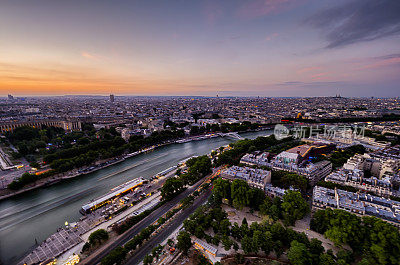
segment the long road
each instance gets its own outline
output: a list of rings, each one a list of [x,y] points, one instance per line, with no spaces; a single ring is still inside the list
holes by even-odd
[[[158,234],[154,236],[140,247],[140,249],[128,260],[126,264],[130,265],[134,265],[139,264],[148,253],[156,246],[161,243],[172,233],[180,226],[185,219],[207,200],[211,193],[211,189],[208,189],[207,191],[200,195],[192,205],[187,208],[183,210],[183,212],[179,214],[179,216],[174,219],[168,226],[161,230]]]
[[[82,261],[81,264],[93,265],[97,264],[112,250],[117,247],[126,244],[130,240],[142,230],[150,225],[160,218],[164,214],[170,210],[174,207],[184,198],[185,198],[200,186],[203,182],[206,177],[187,189],[180,194],[176,197],[155,210],[151,213],[145,218],[137,224],[132,227],[127,231],[120,236],[114,241],[104,246]]]

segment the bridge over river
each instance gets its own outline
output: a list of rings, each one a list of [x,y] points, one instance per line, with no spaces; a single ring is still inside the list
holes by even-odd
[[[218,133],[218,135],[220,135],[222,137],[228,137],[239,140],[246,139],[240,135],[236,132],[230,132],[228,133]]]

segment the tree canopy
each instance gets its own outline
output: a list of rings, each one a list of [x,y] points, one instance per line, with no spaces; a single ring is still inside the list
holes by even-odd
[[[246,181],[242,180],[236,179],[231,182],[229,180],[219,179],[214,180],[214,185],[211,200],[215,205],[220,205],[222,199],[228,200],[230,204],[239,209],[241,209],[244,207],[249,207],[255,210],[259,210],[260,205],[264,202],[265,194],[262,190],[255,188],[249,186]]]
[[[88,242],[92,245],[100,244],[102,242],[108,240],[109,236],[108,232],[106,230],[102,229],[99,229],[91,233],[88,239]]]
[[[310,224],[311,229],[323,234],[337,245],[341,245],[348,244],[356,253],[362,257],[361,264],[397,264],[400,257],[400,236],[398,228],[382,220],[375,217],[365,216],[361,218],[354,214],[341,210],[335,210],[327,209],[325,210],[319,210],[314,214]]]
[[[290,225],[294,225],[295,221],[303,218],[309,211],[309,206],[302,196],[300,192],[291,190],[287,190],[284,195],[283,197],[282,208],[282,212],[283,218],[286,224]]]
[[[161,191],[161,195],[164,200],[170,200],[176,196],[178,194],[183,191],[184,187],[184,184],[182,180],[178,178],[173,177],[168,179],[167,179],[163,185]]]
[[[191,247],[192,246],[192,242],[190,236],[190,234],[184,231],[182,231],[178,234],[177,239],[177,248],[181,250],[185,256],[186,254],[187,256],[188,251]]]

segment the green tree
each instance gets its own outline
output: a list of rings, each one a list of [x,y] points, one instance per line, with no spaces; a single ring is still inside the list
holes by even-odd
[[[348,251],[341,249],[337,252],[336,256],[338,260],[342,260],[346,263],[344,264],[351,264],[354,260],[353,253],[350,251]]]
[[[341,210],[333,210],[327,209],[318,211],[314,214],[311,223],[311,228],[321,233],[331,240],[337,245],[341,245],[348,244],[354,251],[356,256],[360,256],[361,261],[360,264],[397,264],[400,257],[400,234],[398,229],[392,225],[375,217],[364,216],[362,219],[354,214]],[[353,262],[353,257],[351,252],[339,251],[337,255],[337,263],[347,263],[348,264]],[[318,222],[326,222],[322,225]]]
[[[361,219],[355,215],[342,210],[334,210],[334,216],[329,221],[330,226],[324,235],[331,240],[338,246],[345,244],[349,244],[352,246],[357,247],[359,244],[362,236]]]
[[[263,241],[261,247],[262,251],[266,254],[264,255],[269,255],[269,254],[273,247],[272,233],[269,231],[265,231]]]
[[[251,238],[247,235],[246,235],[242,238],[241,243],[241,247],[245,254],[247,254],[253,252],[253,243]]]
[[[290,248],[288,252],[288,257],[290,262],[295,265],[306,265],[311,264],[311,257],[306,245],[302,244],[295,240],[291,242],[291,244]]]
[[[246,194],[249,188],[248,184],[244,181],[242,180],[236,179],[232,182],[231,187],[231,194],[233,202],[233,206],[238,209],[242,209],[244,206],[248,205],[248,202]]]
[[[128,251],[133,250],[135,250],[137,246],[139,246],[141,242],[141,240],[138,235],[136,236],[125,245],[125,247]]]
[[[166,180],[161,189],[161,195],[164,201],[165,200],[170,200],[176,196],[178,194],[183,191],[184,187],[183,182],[181,179],[175,178],[170,178]]]
[[[153,256],[151,255],[146,255],[143,260],[143,264],[146,265],[152,264],[153,260]]]
[[[260,209],[260,213],[263,215],[269,215],[270,213],[270,208],[272,205],[272,199],[268,197],[266,197],[263,202],[259,207]]]
[[[202,238],[205,236],[204,228],[200,225],[198,225],[195,230],[194,235],[199,238],[201,239]]]
[[[309,207],[306,201],[302,197],[300,192],[296,191],[289,190],[287,191],[286,191],[283,197],[282,207],[283,213],[283,217],[286,224],[290,225],[294,225],[295,221],[303,218],[309,211]]]
[[[221,221],[219,227],[220,225],[219,231],[223,234],[221,235],[225,235],[228,236],[230,233],[230,225],[231,225],[228,219],[225,219]]]
[[[152,256],[156,258],[154,259],[158,259],[158,258],[162,252],[163,248],[163,246],[159,245],[157,246],[154,248],[153,248],[152,252]]]
[[[83,245],[81,253],[83,253],[89,250],[91,246],[90,243],[87,242]]]
[[[106,230],[102,229],[98,229],[90,234],[88,240],[89,244],[93,245],[100,244],[104,241],[108,240],[109,236],[108,232]]]
[[[30,166],[33,168],[40,169],[40,164],[39,163],[35,161],[35,162],[30,163]]]
[[[235,262],[238,264],[243,264],[245,261],[245,259],[243,255],[239,253],[236,253],[235,256]]]
[[[252,243],[252,245],[253,251],[257,253],[259,251],[263,244],[263,235],[262,231],[258,230],[257,230],[253,232]]]
[[[320,264],[323,265],[321,264],[328,265],[333,265],[337,264],[332,256],[333,255],[330,255],[326,253],[322,253],[320,256]]]
[[[126,256],[127,252],[127,250],[122,247],[117,247],[109,253],[106,257],[101,260],[101,265],[116,265],[114,264],[121,265],[124,260]]]
[[[308,183],[308,179],[304,176],[289,172],[283,171],[272,171],[271,174],[272,174],[271,179],[273,185],[276,186],[287,189],[290,187],[293,187],[298,189],[303,192],[305,192],[307,188]]]
[[[363,217],[363,223],[366,228],[366,233],[364,233],[364,241],[369,243],[366,245],[366,249],[371,255],[375,262],[379,264],[395,264],[399,260],[400,256],[400,239],[399,232],[397,228],[381,220],[374,217]]]
[[[262,205],[266,197],[265,194],[265,192],[259,189],[255,188],[249,188],[249,189],[246,194],[247,200],[247,206],[248,206],[255,210],[260,210],[260,205]]]
[[[247,235],[248,235],[249,231],[248,222],[247,224],[247,219],[244,217],[242,221],[242,225],[240,227],[240,233],[242,238]]]
[[[231,250],[232,244],[233,246],[233,241],[227,236],[223,236],[221,240],[222,243],[225,250],[228,251],[230,248]]]
[[[313,215],[313,217],[310,222],[310,228],[313,230],[318,232],[319,233],[323,234],[328,230],[329,226],[329,221],[331,218],[332,217],[333,219],[333,210],[328,208],[329,209],[323,210],[317,210]]]
[[[312,238],[310,242],[309,251],[310,254],[313,262],[311,263],[315,264],[319,264],[319,260],[320,256],[324,251],[324,248],[321,241],[315,238]]]
[[[235,222],[232,227],[231,230],[231,235],[235,238],[237,239],[241,239],[241,231],[239,226],[237,222]]]
[[[185,231],[182,231],[178,234],[177,239],[177,248],[181,250],[185,256],[186,255],[187,255],[189,249],[191,248],[192,244],[191,238],[189,234]]]

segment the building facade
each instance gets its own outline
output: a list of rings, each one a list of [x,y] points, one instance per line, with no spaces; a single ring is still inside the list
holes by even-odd
[[[316,186],[313,191],[312,210],[325,209],[327,208],[344,210],[361,216],[365,215],[374,216],[390,223],[400,228],[400,202],[363,193],[362,194],[358,193],[349,192],[337,189],[330,189],[323,187]]]
[[[38,121],[16,122],[11,122],[5,123],[0,125],[0,133],[12,132],[14,130],[19,127],[27,126],[30,127],[37,128],[41,128],[44,126],[50,127],[52,126],[62,128],[67,131],[80,131],[82,125],[80,121],[69,121],[47,120],[40,120]]]
[[[239,179],[246,181],[249,185],[251,187],[257,188],[263,190],[265,189],[266,184],[271,182],[271,171],[264,170],[260,169],[255,169],[247,167],[243,167],[233,166],[221,172],[221,174],[222,178],[230,180]]]

